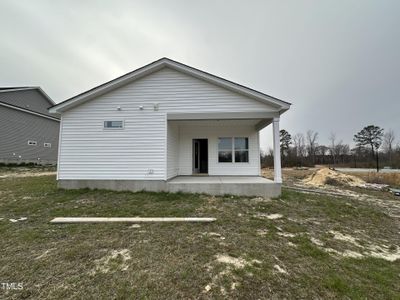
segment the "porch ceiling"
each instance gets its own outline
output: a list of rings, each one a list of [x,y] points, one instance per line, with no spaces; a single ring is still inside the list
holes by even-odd
[[[192,113],[175,113],[171,112],[167,114],[167,120],[220,120],[224,119],[228,120],[253,119],[268,119],[279,118],[279,112],[226,112],[216,113],[212,112]]]
[[[223,113],[214,113],[204,112],[202,113],[167,113],[167,121],[180,122],[187,122],[182,124],[189,124],[193,125],[196,124],[200,126],[205,124],[210,125],[216,125],[220,124],[229,125],[247,125],[254,126],[256,130],[260,130],[272,123],[273,118],[279,118],[279,112],[245,112]]]

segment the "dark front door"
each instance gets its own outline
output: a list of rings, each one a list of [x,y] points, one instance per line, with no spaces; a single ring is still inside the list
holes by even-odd
[[[208,172],[208,140],[206,139],[193,139],[193,173],[196,174],[207,174]]]

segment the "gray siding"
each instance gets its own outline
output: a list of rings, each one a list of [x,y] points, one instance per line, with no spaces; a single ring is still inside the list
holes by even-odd
[[[0,161],[5,162],[38,162],[38,157],[42,163],[57,163],[58,138],[59,132],[59,122],[48,119],[28,113],[5,107],[0,106]],[[32,140],[37,142],[37,146],[32,146],[28,145],[28,140]],[[51,148],[44,147],[44,143],[51,143]]]
[[[35,89],[31,89],[29,90],[10,91],[4,92],[0,92],[0,102],[6,103],[12,105],[33,111],[50,116],[55,117],[54,114],[50,114],[47,109],[52,105],[42,94],[39,90]]]

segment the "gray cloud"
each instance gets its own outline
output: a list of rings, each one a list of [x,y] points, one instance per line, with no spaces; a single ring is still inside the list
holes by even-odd
[[[281,126],[293,134],[311,129],[320,132],[320,143],[326,143],[330,132],[334,132],[346,142],[351,142],[353,134],[364,126],[371,123],[395,130],[400,138],[399,112],[400,46],[400,1],[392,1],[159,1],[2,1],[0,5],[0,31],[2,39],[0,57],[0,85],[40,85],[57,102],[164,56],[171,58],[292,102],[293,108],[282,117]],[[263,149],[270,147],[270,128],[262,132]]]

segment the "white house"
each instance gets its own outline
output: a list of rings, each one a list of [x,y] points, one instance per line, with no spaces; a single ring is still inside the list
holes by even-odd
[[[103,188],[119,190],[132,190],[202,192],[213,194],[225,194],[275,196],[280,194],[281,178],[279,139],[279,122],[281,114],[290,108],[289,103],[167,58],[163,58],[51,107],[49,112],[61,114],[57,180],[62,188]],[[274,182],[261,177],[259,130],[273,123],[275,178]]]

